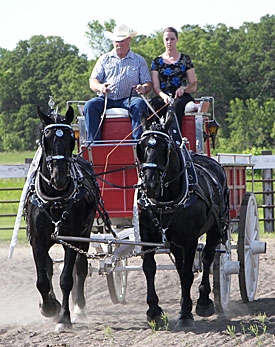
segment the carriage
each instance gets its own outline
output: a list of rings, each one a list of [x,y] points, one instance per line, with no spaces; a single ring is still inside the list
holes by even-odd
[[[113,303],[125,303],[128,271],[142,271],[142,266],[130,266],[130,261],[132,256],[143,256],[142,246],[149,246],[154,247],[156,254],[161,253],[170,254],[166,242],[149,244],[140,241],[139,233],[138,208],[136,193],[136,185],[138,181],[138,170],[136,148],[137,143],[130,138],[131,124],[127,110],[121,109],[110,109],[106,111],[101,140],[87,146],[83,108],[86,101],[68,101],[67,106],[76,105],[78,110],[77,122],[73,127],[76,135],[78,151],[82,153],[83,157],[92,163],[97,176],[102,197],[117,236],[104,233],[104,224],[94,223],[93,231],[90,238],[82,241],[90,242],[95,252],[86,256],[90,259],[89,268],[90,274],[96,272],[106,275],[110,295]],[[257,204],[254,194],[246,191],[246,176],[247,168],[251,169],[253,174],[253,166],[250,155],[234,155],[218,154],[216,160],[221,163],[225,171],[229,190],[230,214],[230,219],[227,242],[218,246],[212,267],[215,306],[218,312],[224,312],[228,310],[229,305],[231,274],[238,274],[240,290],[242,299],[246,303],[254,300],[256,291],[259,267],[259,254],[266,251],[266,243],[259,240],[259,224]],[[196,100],[198,111],[184,114],[181,132],[187,150],[211,157],[211,138],[214,143],[218,125],[214,117],[214,97],[203,97]],[[194,273],[200,273],[202,269],[202,253],[205,241],[201,240],[198,245],[193,266]],[[169,265],[158,265],[158,270],[166,270],[175,269],[175,265],[169,261]],[[61,236],[56,239],[69,243],[76,239]],[[237,231],[238,241],[234,243],[231,236]],[[232,253],[233,249],[237,250],[237,259],[232,260]]]

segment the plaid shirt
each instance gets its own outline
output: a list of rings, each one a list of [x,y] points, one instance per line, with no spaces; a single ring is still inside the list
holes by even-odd
[[[132,87],[138,84],[143,84],[147,82],[151,82],[151,76],[145,60],[143,57],[135,53],[130,50],[125,58],[121,59],[117,56],[114,49],[111,51],[101,56],[98,60],[92,72],[90,79],[97,79],[101,84],[106,82],[110,84],[110,91],[108,94],[109,99],[117,100],[129,97]]]

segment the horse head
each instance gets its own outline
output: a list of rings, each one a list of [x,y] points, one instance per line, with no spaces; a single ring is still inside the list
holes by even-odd
[[[143,132],[140,140],[137,145],[137,156],[140,163],[140,175],[142,183],[142,188],[146,193],[147,197],[157,199],[160,201],[167,201],[174,198],[170,188],[170,179],[174,184],[178,183],[174,179],[180,170],[180,162],[178,152],[175,144],[173,140],[169,135],[168,132],[172,123],[172,119],[173,115],[169,113],[165,120],[161,118],[158,122],[156,121],[150,122],[148,118],[144,115],[141,118],[141,123],[143,128]]]
[[[43,152],[43,162],[41,170],[43,178],[49,179],[49,183],[54,189],[59,191],[64,190],[67,188],[70,181],[70,172],[69,168],[73,150],[75,145],[75,139],[74,132],[70,124],[72,121],[75,113],[70,105],[64,117],[57,113],[45,114],[38,107],[38,113],[42,123],[42,126],[40,142]]]

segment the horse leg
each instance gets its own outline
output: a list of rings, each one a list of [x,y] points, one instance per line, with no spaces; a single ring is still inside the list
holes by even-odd
[[[219,236],[213,233],[210,238],[210,233],[207,234],[206,244],[203,250],[202,258],[203,266],[203,274],[201,283],[199,287],[199,298],[197,302],[196,308],[196,312],[199,316],[206,317],[210,316],[214,314],[214,306],[213,302],[209,297],[211,290],[209,279],[210,267],[213,261],[215,254],[215,250],[218,244],[219,240]]]
[[[72,296],[74,305],[74,309],[72,317],[72,321],[75,322],[86,322],[87,320],[87,316],[85,310],[86,303],[84,293],[84,284],[87,276],[88,270],[88,262],[86,256],[81,254],[77,254],[76,261],[74,269],[74,284],[72,292]]]
[[[63,329],[71,328],[72,327],[70,315],[69,304],[69,296],[73,286],[73,270],[75,263],[77,252],[67,247],[65,247],[64,267],[60,277],[60,286],[62,293],[62,302],[61,309],[57,326],[55,331],[60,331]]]
[[[192,302],[190,292],[194,277],[193,270],[193,262],[197,246],[197,241],[193,244],[188,244],[188,246],[181,248],[171,245],[171,250],[175,258],[176,264],[176,268],[180,278],[182,294],[181,303],[181,310],[179,315],[177,319],[177,323],[174,330],[179,331],[185,328],[191,328],[195,326],[193,317],[192,312]]]
[[[36,285],[41,295],[42,301],[39,306],[42,315],[46,317],[53,317],[58,315],[61,307],[60,303],[56,300],[53,289],[52,284],[53,267],[52,260],[48,254],[48,249],[45,247],[37,244],[33,241],[32,246],[33,255],[36,266],[37,276],[37,280]]]
[[[156,327],[157,329],[162,326],[164,322],[161,318],[163,312],[161,308],[158,304],[159,300],[155,290],[155,285],[156,263],[154,257],[154,252],[149,252],[151,253],[146,253],[144,254],[143,265],[143,270],[146,278],[147,284],[147,303],[149,307],[147,311],[147,321],[150,322],[155,321],[156,323]]]

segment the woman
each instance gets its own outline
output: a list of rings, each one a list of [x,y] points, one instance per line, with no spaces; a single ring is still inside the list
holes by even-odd
[[[156,95],[151,101],[153,108],[157,111],[167,103],[169,103],[170,93],[174,99],[174,105],[180,128],[182,123],[182,118],[184,114],[185,106],[189,101],[195,101],[189,93],[197,91],[197,81],[194,66],[189,56],[177,51],[178,34],[176,29],[169,27],[163,31],[163,40],[165,47],[165,52],[160,56],[154,59],[152,66],[152,76],[153,88]],[[167,106],[158,112],[159,115],[165,115]]]

